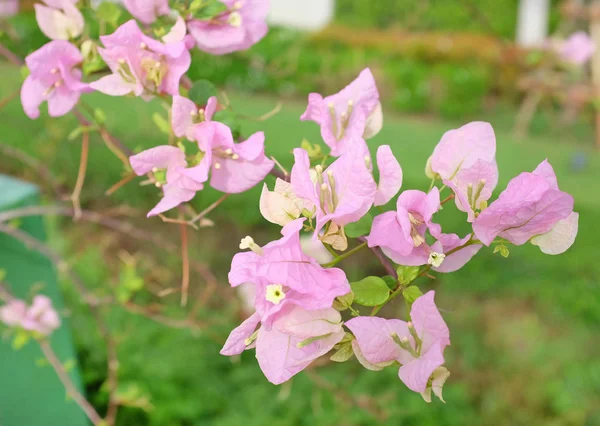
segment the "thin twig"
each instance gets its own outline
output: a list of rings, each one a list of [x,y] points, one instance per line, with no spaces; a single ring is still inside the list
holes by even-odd
[[[66,390],[68,395],[74,400],[94,425],[99,425],[103,423],[102,418],[85,398],[77,389],[61,362],[58,358],[47,340],[45,339],[39,341],[39,345],[45,357],[56,373]]]
[[[83,132],[82,141],[80,162],[79,169],[74,190],[70,198],[73,204],[74,212],[74,220],[76,221],[80,219],[82,214],[81,211],[80,195],[84,185],[87,168],[88,161],[89,147],[89,132]]]
[[[5,57],[8,61],[18,66],[23,66],[24,62],[19,56],[15,54],[7,48],[2,44],[0,42],[0,55]]]
[[[105,191],[105,195],[110,196],[116,192],[119,189],[134,179],[137,176],[133,173],[130,173],[125,176],[119,181],[110,187],[109,189]]]
[[[189,289],[190,273],[189,259],[188,242],[187,225],[183,224],[180,224],[181,242],[182,269],[181,300],[181,306],[183,307],[187,305],[188,293]]]
[[[205,216],[216,208],[229,197],[230,194],[223,194],[220,198],[208,207],[202,211],[196,216],[188,222],[189,224],[193,224],[205,217]]]
[[[1,100],[0,101],[0,111],[20,94],[20,89],[18,89],[7,96]]]
[[[397,273],[395,269],[389,260],[381,250],[379,247],[369,247],[370,249],[377,258],[387,273],[397,279],[398,278]],[[359,237],[358,240],[362,242],[367,242],[366,237]]]
[[[237,114],[239,117],[245,119],[245,120],[261,122],[265,121],[279,113],[282,109],[283,108],[283,104],[282,102],[278,102],[274,108],[266,113],[258,117],[244,115],[242,114]]]

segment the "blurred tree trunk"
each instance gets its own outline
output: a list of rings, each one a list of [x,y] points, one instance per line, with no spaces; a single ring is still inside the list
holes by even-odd
[[[527,47],[540,46],[546,40],[548,33],[549,11],[549,0],[520,0],[518,12],[517,32],[517,44]]]

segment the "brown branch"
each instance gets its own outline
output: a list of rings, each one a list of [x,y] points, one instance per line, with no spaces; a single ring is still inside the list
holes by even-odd
[[[74,220],[76,221],[80,219],[82,214],[81,209],[80,197],[83,187],[85,179],[87,169],[89,149],[89,132],[83,132],[82,140],[81,155],[80,160],[79,169],[74,190],[70,198],[73,204],[74,212]]]
[[[93,407],[77,389],[64,367],[62,363],[58,358],[47,340],[43,339],[38,341],[41,349],[46,359],[53,368],[66,390],[69,397],[71,397],[78,405],[86,415],[93,425],[100,425],[104,423],[101,417]]]
[[[0,56],[6,57],[5,58],[14,65],[21,66],[25,63],[24,62],[19,56],[15,54],[7,48],[2,44],[0,42]]]
[[[181,306],[183,307],[187,305],[190,277],[189,253],[188,246],[188,241],[187,224],[180,224],[181,242],[182,271],[181,298]]]
[[[216,208],[229,197],[230,194],[223,194],[220,198],[208,207],[201,212],[188,222],[191,226],[192,225],[204,218],[205,216]]]
[[[395,269],[390,261],[385,255],[379,247],[369,247],[369,248],[377,258],[387,273],[397,279],[397,273]],[[358,240],[362,242],[367,242],[367,239],[364,237],[359,237]]]

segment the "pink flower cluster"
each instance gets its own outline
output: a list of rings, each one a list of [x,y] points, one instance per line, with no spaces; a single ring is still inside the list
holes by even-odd
[[[19,327],[25,330],[36,332],[47,337],[62,324],[57,313],[53,308],[51,300],[47,297],[42,295],[34,296],[33,302],[29,307],[24,301],[17,299],[12,299],[5,305],[0,308],[0,321],[10,327]]]
[[[234,355],[255,347],[259,365],[268,379],[276,384],[287,380],[334,347],[339,349],[350,342],[353,353],[362,365],[371,370],[379,370],[394,363],[400,363],[399,378],[411,389],[430,401],[432,392],[442,399],[441,389],[449,374],[444,365],[443,349],[450,344],[448,329],[435,305],[432,291],[418,298],[412,305],[410,322],[361,316],[354,310],[354,317],[346,322],[335,308],[351,289],[342,270],[326,268],[302,252],[298,237],[304,226],[318,240],[341,252],[348,248],[344,227],[362,220],[373,206],[384,206],[394,198],[402,187],[402,169],[388,146],[378,146],[376,158],[379,180],[373,177],[373,163],[365,138],[374,135],[382,125],[379,96],[370,70],[364,70],[354,82],[337,94],[324,98],[317,94],[309,95],[309,107],[301,119],[311,119],[321,126],[322,137],[336,158],[327,168],[324,161],[312,167],[308,152],[303,149],[294,149],[294,163],[289,182],[278,179],[272,192],[264,185],[259,208],[267,221],[283,226],[282,239],[260,247],[248,236],[239,247],[252,250],[234,256],[229,279],[231,286],[253,286],[255,313],[231,333],[221,353],[225,355]],[[430,191],[405,190],[397,197],[395,210],[376,215],[366,239],[368,247],[380,247],[393,262],[402,266],[424,266],[438,272],[451,272],[462,268],[483,246],[532,243],[548,254],[562,253],[573,244],[577,231],[578,214],[573,211],[573,197],[559,189],[554,171],[546,160],[531,173],[523,173],[512,180],[496,200],[490,203],[498,181],[495,134],[489,123],[473,122],[443,135],[426,166],[426,173],[432,180]],[[445,233],[435,219],[443,204],[453,199],[458,210],[463,211],[473,231],[462,237],[453,233]],[[453,193],[442,202],[440,195],[444,190]],[[352,334],[343,334],[343,324]],[[188,133],[185,126],[181,126],[180,133]]]

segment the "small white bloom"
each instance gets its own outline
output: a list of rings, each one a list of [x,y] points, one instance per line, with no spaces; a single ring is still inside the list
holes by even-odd
[[[266,286],[266,300],[276,305],[280,303],[285,298],[285,294],[283,290],[283,286],[280,284],[271,284]]]
[[[428,264],[433,266],[434,267],[440,267],[443,262],[445,258],[445,254],[435,252],[431,252],[428,259]]]

